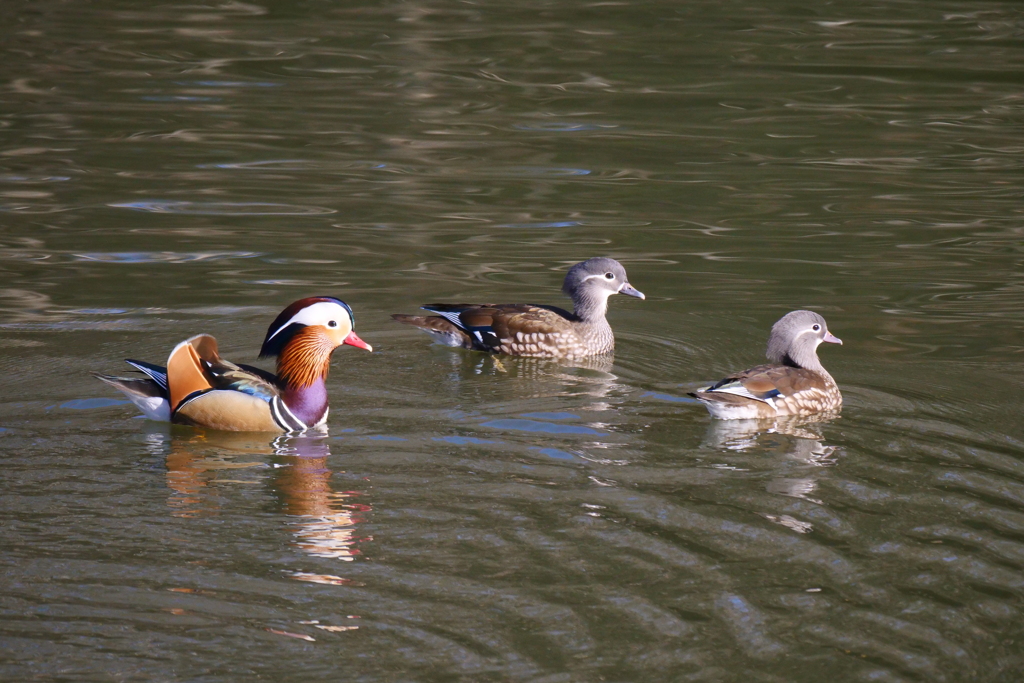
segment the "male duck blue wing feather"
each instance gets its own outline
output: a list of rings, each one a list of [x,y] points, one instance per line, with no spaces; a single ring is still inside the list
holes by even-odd
[[[204,362],[203,367],[213,387],[218,390],[236,391],[251,395],[266,401],[270,401],[275,397],[280,396],[281,392],[276,383],[248,369],[224,359],[220,359],[214,363]]]

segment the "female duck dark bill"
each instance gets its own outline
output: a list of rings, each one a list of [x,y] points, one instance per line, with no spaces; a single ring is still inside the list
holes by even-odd
[[[770,363],[733,374],[713,385],[690,394],[705,404],[713,417],[724,419],[743,419],[772,418],[780,416],[805,416],[841,409],[842,397],[835,382],[819,361],[817,354],[817,346],[823,342],[842,344],[841,340],[829,333],[825,319],[813,311],[799,310],[787,314],[773,325],[766,354]]]
[[[372,351],[372,347],[353,332],[354,318],[350,307],[342,301],[331,297],[312,297],[295,302],[285,309],[269,327],[259,357],[277,356],[277,375],[251,366],[235,364],[219,357],[216,339],[205,334],[195,336],[177,345],[170,355],[166,367],[130,359],[126,361],[144,374],[147,378],[122,378],[93,373],[97,378],[121,391],[151,419],[231,431],[296,432],[323,424],[328,416],[328,399],[325,382],[334,348],[346,344]]]
[[[440,343],[450,346],[494,353],[544,358],[575,359],[611,353],[614,349],[614,334],[606,319],[608,297],[617,293],[644,299],[645,295],[630,285],[624,267],[612,258],[592,258],[572,267],[566,275],[562,289],[573,301],[574,309],[572,313],[553,306],[530,304],[427,304],[421,308],[440,314],[436,316],[391,315],[396,320],[419,328],[429,333]]]

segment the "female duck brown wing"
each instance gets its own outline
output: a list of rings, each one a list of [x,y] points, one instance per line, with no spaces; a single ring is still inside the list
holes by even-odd
[[[765,365],[732,375],[709,387],[690,394],[706,405],[714,417],[729,419],[771,418],[781,415],[810,415],[836,410],[841,406],[841,395],[829,376],[808,369],[777,365]]]
[[[727,393],[763,401],[780,397],[784,398],[815,390],[825,391],[827,387],[823,378],[813,371],[787,366],[774,366],[764,365],[733,374],[705,389],[701,389],[698,393],[709,393],[716,392]]]
[[[699,393],[711,393],[715,392],[728,393],[764,402],[781,397],[786,398],[810,391],[827,391],[826,381],[817,373],[810,370],[788,366],[766,364],[735,373],[704,389]]]
[[[439,314],[435,316],[424,316],[392,315],[395,320],[424,329],[448,345],[483,351],[516,354],[529,353],[519,348],[525,348],[532,343],[523,339],[536,339],[535,335],[552,335],[571,330],[570,322],[572,315],[558,307],[529,304],[427,304],[421,308]]]
[[[468,332],[487,350],[519,355],[535,354],[537,343],[571,331],[570,314],[556,307],[527,304],[504,304],[475,308],[462,312],[459,317]]]

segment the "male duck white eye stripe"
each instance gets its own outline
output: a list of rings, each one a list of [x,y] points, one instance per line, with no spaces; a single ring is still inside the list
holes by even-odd
[[[296,323],[308,326],[313,325],[326,325],[327,321],[338,319],[340,314],[344,313],[343,320],[348,320],[350,328],[354,327],[354,322],[347,309],[336,303],[328,301],[321,301],[308,306],[299,311],[270,335],[268,341],[290,325]]]

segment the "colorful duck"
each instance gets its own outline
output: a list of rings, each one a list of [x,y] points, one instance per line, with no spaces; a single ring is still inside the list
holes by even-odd
[[[819,361],[816,348],[823,342],[842,344],[841,340],[828,331],[826,322],[820,314],[806,310],[797,310],[789,313],[775,323],[771,331],[766,354],[770,363],[732,374],[715,384],[690,394],[705,404],[713,417],[724,419],[744,419],[773,418],[779,416],[805,416],[841,409],[842,396],[835,382]]]
[[[255,367],[233,363],[219,357],[216,339],[202,333],[178,344],[171,353],[165,367],[130,359],[126,361],[144,374],[146,378],[123,378],[94,373],[97,378],[121,391],[150,419],[230,431],[299,432],[323,424],[328,416],[328,397],[325,383],[333,350],[344,343],[371,351],[372,347],[355,335],[353,310],[344,302],[333,297],[311,297],[294,302],[279,315],[268,329],[259,357],[277,357],[277,375]]]
[[[606,317],[608,297],[617,293],[644,299],[645,295],[630,285],[624,267],[612,258],[591,258],[572,267],[566,275],[562,290],[574,303],[574,313],[552,306],[529,304],[426,304],[423,309],[439,314],[435,316],[392,315],[393,319],[419,328],[431,334],[438,342],[449,346],[510,355],[573,360],[610,353],[614,350],[614,335]]]

